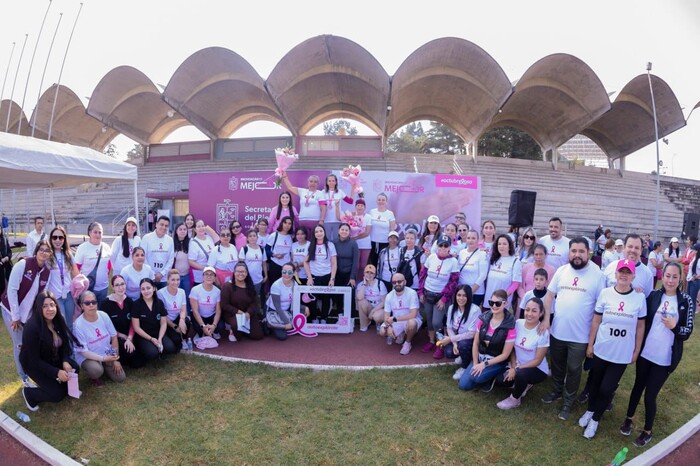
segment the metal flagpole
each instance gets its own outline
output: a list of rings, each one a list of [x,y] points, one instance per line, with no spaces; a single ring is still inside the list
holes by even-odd
[[[11,52],[3,82],[2,89],[0,92],[0,101],[2,101],[2,97],[4,96],[4,91],[11,63],[11,62],[16,44],[16,42],[13,42]]]
[[[73,36],[79,17],[83,7],[83,3],[81,1],[80,6],[73,25],[68,41],[64,55],[59,74],[58,80],[56,85],[56,89],[50,118],[48,135],[47,140],[51,140],[54,116],[55,112],[58,93],[60,87],[62,75],[67,57],[69,49]]]
[[[43,84],[45,76],[52,50],[55,40],[62,18],[63,12],[59,13],[59,17],[53,37],[50,45],[40,83],[39,88],[36,105],[33,113],[32,124],[31,122],[32,129],[31,136],[34,138],[36,121],[39,108],[40,101]]]
[[[9,132],[9,125],[11,110],[12,106],[11,106],[17,79],[19,72],[20,67],[22,60],[28,37],[28,34],[25,34],[25,38],[20,55],[17,66],[17,70],[13,80],[13,84],[10,96],[7,114],[5,132]]]
[[[658,235],[660,204],[660,175],[659,171],[660,169],[659,140],[658,125],[654,94],[650,72],[652,68],[652,62],[647,62],[647,71],[651,98],[655,132],[656,154],[656,204],[654,226],[654,241],[659,241]]]
[[[35,45],[30,62],[29,68],[26,81],[22,100],[21,104],[21,108],[24,109],[28,87],[34,60],[41,36],[45,23],[47,17],[53,0],[49,0],[49,4],[47,8],[43,19],[41,25],[36,41]],[[17,134],[20,134],[23,113],[21,111],[18,127]]]

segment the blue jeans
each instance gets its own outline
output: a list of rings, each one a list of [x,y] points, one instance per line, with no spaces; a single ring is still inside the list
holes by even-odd
[[[490,365],[484,368],[482,372],[477,376],[472,375],[471,373],[473,366],[473,362],[470,362],[469,366],[465,370],[460,379],[458,385],[459,389],[467,391],[472,390],[478,385],[484,384],[498,376],[505,371],[506,363],[502,362],[497,364]]]
[[[698,292],[700,289],[700,280],[694,280],[688,283],[688,293],[690,296],[693,303],[695,303],[696,308],[697,310],[697,304],[698,306],[697,299]]]
[[[61,312],[68,328],[72,330],[74,310],[75,306],[75,301],[70,293],[64,298],[57,298]]]
[[[102,290],[94,290],[93,293],[95,294],[97,302],[100,303],[106,299],[108,294],[108,288],[106,288]]]
[[[470,339],[467,339],[457,342],[458,349],[460,354],[458,355],[454,353],[452,343],[445,346],[444,351],[446,358],[451,359],[456,359],[457,356],[461,356],[462,360],[461,368],[466,368],[472,359],[472,350],[474,338]]]

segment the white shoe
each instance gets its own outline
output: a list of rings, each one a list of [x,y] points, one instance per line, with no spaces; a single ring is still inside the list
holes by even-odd
[[[369,329],[369,325],[368,325],[364,327],[362,327],[359,329],[361,332],[365,332]]]
[[[460,380],[462,376],[466,369],[461,367],[455,371],[455,372],[452,377],[455,380]]]
[[[595,436],[597,429],[599,423],[598,422],[591,419],[586,428],[583,434],[584,438],[591,439]]]
[[[314,324],[318,324],[320,323],[319,320],[320,319],[313,319],[312,323]]]
[[[217,332],[216,331],[213,335],[213,337],[215,340],[219,340],[221,337],[219,333]]]
[[[38,388],[38,386],[33,380],[28,377],[24,379],[22,379],[22,383],[23,387],[30,388]]]
[[[462,358],[463,357],[459,356],[454,360],[455,364],[460,365],[462,364]]]
[[[401,356],[402,355],[406,355],[409,354],[412,348],[412,344],[410,342],[406,341],[407,342],[404,342],[400,351]]]
[[[521,403],[521,401],[522,400],[514,398],[511,394],[509,397],[497,403],[497,407],[502,410],[507,410],[519,407]]]
[[[320,324],[325,325],[327,324],[327,321],[325,319],[321,319],[320,322]]]
[[[590,422],[592,419],[594,413],[591,411],[586,411],[580,418],[578,422],[579,426],[583,428],[587,427]]]
[[[230,334],[229,332],[228,340],[231,342],[236,342],[237,340],[237,339],[232,331]]]
[[[38,405],[34,406],[31,406],[28,401],[25,394],[24,388],[23,387],[22,392],[23,398],[27,407],[30,411],[35,412],[39,410],[40,409]]]
[[[392,337],[388,335],[386,337],[386,341],[387,345],[392,345],[394,341],[393,337]]]

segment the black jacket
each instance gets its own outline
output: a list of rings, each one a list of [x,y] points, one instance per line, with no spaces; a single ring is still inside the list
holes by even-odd
[[[41,325],[36,319],[30,319],[24,327],[22,338],[22,347],[20,353],[20,362],[27,373],[30,377],[34,378],[33,374],[39,374],[50,379],[55,379],[59,371],[63,369],[63,362],[69,362],[74,368],[78,365],[72,360],[72,341],[70,341],[70,336],[56,329],[56,331],[62,341],[62,345],[58,348],[54,348],[53,337],[51,332],[45,325]]]
[[[693,328],[695,308],[692,300],[688,294],[678,290],[677,295],[679,317],[676,325],[672,330],[675,336],[672,347],[671,364],[668,369],[669,373],[675,370],[679,363],[682,357],[683,347],[683,342],[688,339],[692,332]],[[664,289],[653,290],[647,298],[647,313],[645,325],[644,338],[642,345],[643,350],[648,335],[652,325],[654,317],[664,295]]]
[[[489,310],[478,316],[482,323],[479,332],[479,353],[495,357],[499,356],[503,351],[507,337],[508,331],[515,328],[515,319],[511,313],[506,311],[502,322],[494,331],[492,337],[487,337],[487,333],[492,316],[492,311]],[[490,342],[486,346],[486,340]]]

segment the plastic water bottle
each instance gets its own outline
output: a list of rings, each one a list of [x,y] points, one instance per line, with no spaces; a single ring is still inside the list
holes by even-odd
[[[190,337],[187,341],[187,347],[189,352],[192,352],[193,350],[193,343],[191,338]]]
[[[30,417],[26,414],[20,411],[19,410],[16,414],[17,418],[21,420],[21,421],[25,423],[29,423],[31,421]]]
[[[629,448],[625,447],[617,453],[614,458],[611,464],[611,466],[619,466],[625,461],[627,453],[628,453],[628,449]]]

